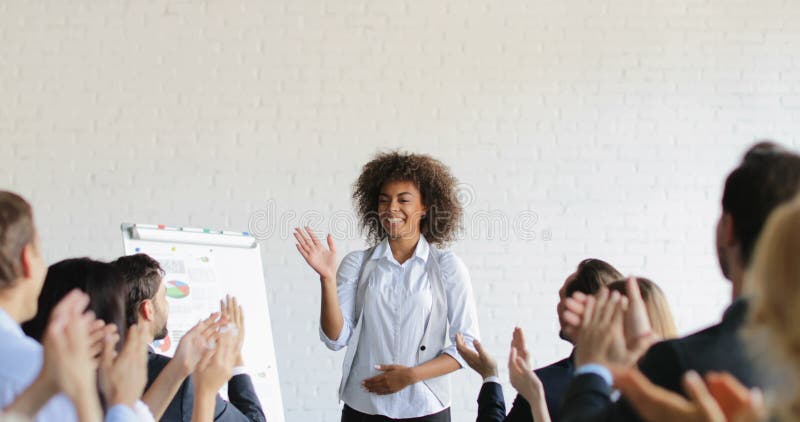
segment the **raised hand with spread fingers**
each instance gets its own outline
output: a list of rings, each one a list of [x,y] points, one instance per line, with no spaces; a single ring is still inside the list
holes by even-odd
[[[307,225],[304,229],[296,228],[294,234],[297,242],[296,246],[301,255],[312,269],[319,274],[322,279],[335,279],[337,260],[336,248],[331,234],[327,234],[327,248],[323,245],[312,231]]]
[[[332,235],[328,233],[326,249],[307,225],[304,229],[296,228],[294,234],[297,241],[296,248],[307,263],[320,277],[321,293],[321,300],[320,321],[322,330],[329,339],[338,339],[344,326],[344,321],[338,298],[336,274],[337,266],[337,255]]]

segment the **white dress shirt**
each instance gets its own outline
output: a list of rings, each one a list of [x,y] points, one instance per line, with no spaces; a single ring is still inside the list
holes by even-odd
[[[0,307],[0,408],[7,406],[35,380],[41,370],[43,355],[43,348],[37,341],[25,335],[21,327]],[[71,401],[64,394],[58,394],[49,400],[36,415],[35,422],[70,422],[77,421],[77,413]],[[108,422],[139,422],[137,415],[129,406],[118,405],[109,409],[104,419]],[[141,422],[148,420],[144,416]]]
[[[422,235],[413,256],[401,265],[396,261],[386,239],[376,246],[371,258],[379,261],[367,279],[368,284],[363,305],[362,328],[356,356],[343,395],[344,403],[361,413],[382,415],[392,418],[411,418],[424,416],[439,412],[449,407],[451,403],[442,403],[424,383],[420,382],[411,385],[398,392],[387,395],[379,395],[365,391],[361,384],[363,380],[381,374],[376,365],[394,364],[413,367],[424,362],[416,362],[417,350],[426,328],[432,305],[432,291],[426,267],[430,246]],[[447,299],[450,345],[440,351],[453,357],[462,367],[467,366],[455,348],[455,334],[461,332],[469,345],[478,335],[478,324],[469,273],[461,260],[451,251],[443,251],[439,261],[442,281]],[[337,272],[337,291],[344,322],[339,338],[334,340],[327,337],[320,328],[320,337],[330,350],[338,350],[346,346],[356,324],[355,303],[359,273],[367,251],[356,251],[346,255]]]

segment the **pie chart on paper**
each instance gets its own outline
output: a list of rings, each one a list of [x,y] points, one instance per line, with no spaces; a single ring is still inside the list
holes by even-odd
[[[188,284],[182,281],[174,280],[167,282],[166,293],[169,298],[180,299],[188,297],[190,293],[190,289]]]
[[[160,340],[155,340],[153,344],[153,348],[162,353],[165,353],[170,349],[171,345],[171,340],[169,336],[166,336],[166,337]]]

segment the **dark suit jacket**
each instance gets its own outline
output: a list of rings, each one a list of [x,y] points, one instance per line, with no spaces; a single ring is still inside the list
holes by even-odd
[[[485,383],[480,392],[478,400],[478,422],[494,422],[498,421],[511,422],[532,422],[532,417],[530,405],[521,395],[517,395],[514,401],[510,412],[506,416],[504,398],[500,384],[494,383]],[[574,351],[569,357],[545,367],[540,368],[534,371],[541,381],[545,391],[545,398],[552,422],[558,422],[562,399],[574,372]]]
[[[681,386],[681,379],[686,371],[694,370],[701,374],[711,371],[727,371],[750,388],[759,385],[752,363],[739,336],[739,330],[744,323],[747,312],[747,302],[739,298],[726,310],[720,323],[686,337],[662,342],[653,345],[639,362],[639,369],[655,384],[685,395]],[[561,420],[569,422],[590,420],[595,421],[637,421],[641,420],[623,397],[613,404],[610,398],[611,390],[599,376],[594,374],[582,374],[575,377],[569,385],[561,411]]]
[[[237,422],[267,422],[259,401],[255,393],[252,383],[248,375],[243,374],[232,377],[228,383],[228,393],[230,402],[226,402],[217,394],[214,421]],[[175,396],[168,406],[160,420],[162,422],[191,422],[194,399],[194,386],[190,375],[184,380]],[[171,359],[168,357],[154,353],[150,350],[148,354],[148,378],[147,389],[151,386],[154,381]]]

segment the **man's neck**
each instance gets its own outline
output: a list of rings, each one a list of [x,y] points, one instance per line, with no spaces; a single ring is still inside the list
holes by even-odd
[[[0,308],[5,312],[18,324],[22,324],[23,320],[23,310],[21,305],[22,301],[18,299],[16,295],[9,291],[5,291],[0,294]]]
[[[744,284],[744,280],[745,270],[743,266],[737,263],[730,266],[728,277],[731,282],[732,286],[732,300],[735,300],[741,296],[743,292]]]

